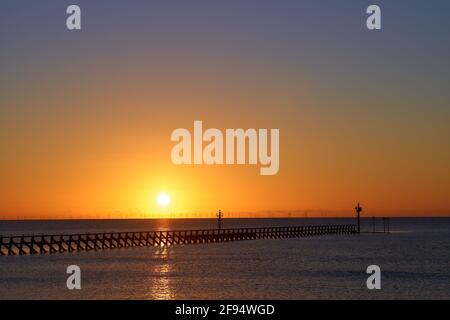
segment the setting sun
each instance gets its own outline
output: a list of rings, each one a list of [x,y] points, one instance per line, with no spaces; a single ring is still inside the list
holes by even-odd
[[[168,194],[166,193],[161,193],[157,196],[156,200],[159,206],[163,207],[167,206],[170,202],[170,198]]]

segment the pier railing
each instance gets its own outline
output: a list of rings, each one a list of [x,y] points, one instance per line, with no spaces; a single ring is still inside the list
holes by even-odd
[[[303,237],[337,234],[352,234],[357,233],[355,225],[320,225],[314,226],[267,227],[255,228],[216,229],[194,230],[166,231],[122,232],[46,235],[0,236],[0,256],[7,256],[58,253],[81,251],[87,251],[131,247],[167,246],[235,241],[263,239],[269,239]]]

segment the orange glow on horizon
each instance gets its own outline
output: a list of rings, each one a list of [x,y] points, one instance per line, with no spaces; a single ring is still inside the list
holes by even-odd
[[[8,106],[8,112],[2,112],[0,172],[0,219],[77,218],[152,218],[213,217],[219,208],[228,216],[244,217],[299,216],[353,216],[353,206],[360,201],[367,215],[430,216],[450,216],[450,183],[448,135],[449,126],[444,117],[428,122],[415,115],[384,117],[378,114],[381,104],[393,109],[412,108],[413,101],[397,96],[385,96],[370,100],[370,90],[349,97],[329,88],[325,96],[320,86],[304,74],[280,74],[279,70],[256,61],[251,64],[247,61],[235,62],[232,69],[226,62],[221,67],[206,59],[191,65],[152,66],[131,61],[118,66],[115,61],[92,56],[103,63],[101,68],[49,69],[42,81],[34,83],[26,95],[22,95],[22,87],[18,85],[2,95],[2,105]],[[222,165],[218,166],[198,165],[174,166],[169,155],[174,144],[170,140],[170,133],[177,128],[190,128],[197,118],[208,128],[280,128],[280,170],[276,176],[260,176],[258,166]],[[171,203],[166,207],[159,206],[154,200],[162,190],[170,195]],[[238,78],[232,70],[243,70]]]

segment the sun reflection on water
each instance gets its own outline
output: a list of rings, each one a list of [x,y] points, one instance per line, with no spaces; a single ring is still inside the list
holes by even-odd
[[[156,262],[152,266],[149,282],[150,282],[150,299],[164,300],[168,300],[175,299],[175,295],[171,286],[170,277],[170,273],[173,272],[174,267],[169,261],[169,254],[171,249],[166,247],[157,248],[152,256],[153,261]]]

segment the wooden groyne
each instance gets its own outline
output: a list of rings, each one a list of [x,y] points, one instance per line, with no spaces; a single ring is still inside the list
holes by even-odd
[[[337,234],[353,234],[357,233],[356,225],[322,225],[320,226],[302,226],[221,229],[166,231],[127,232],[92,233],[76,234],[42,235],[0,236],[0,256],[7,256],[42,254],[63,253],[67,252],[86,251],[131,247],[150,247],[155,246],[160,247],[165,246],[197,244],[249,240],[303,237]]]

